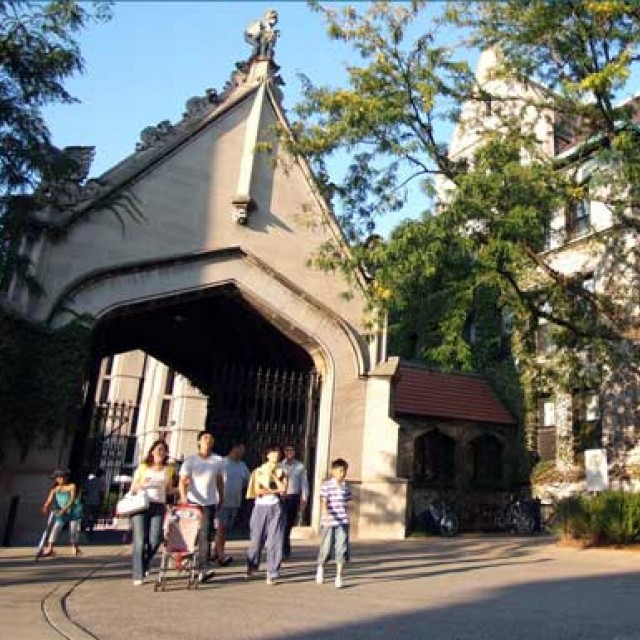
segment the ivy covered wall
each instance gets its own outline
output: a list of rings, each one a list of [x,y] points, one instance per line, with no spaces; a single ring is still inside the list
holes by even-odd
[[[11,440],[17,443],[23,457],[33,446],[45,446],[59,433],[71,434],[78,428],[83,399],[83,387],[91,356],[91,319],[79,318],[62,329],[51,331],[15,318],[0,309],[0,461],[4,455]]]

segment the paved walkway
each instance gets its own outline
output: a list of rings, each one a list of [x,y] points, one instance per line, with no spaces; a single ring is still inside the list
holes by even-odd
[[[171,582],[166,593],[154,593],[151,583],[135,588],[131,583],[129,558],[121,555],[126,547],[88,547],[84,558],[57,557],[35,564],[27,550],[0,549],[0,638],[33,639],[166,640],[283,640],[333,640],[337,638],[384,640],[540,640],[640,640],[640,553],[630,551],[580,550],[555,547],[548,538],[512,538],[492,536],[463,536],[451,539],[428,538],[386,543],[355,543],[345,590],[335,590],[331,580],[321,586],[313,582],[315,546],[307,542],[297,542],[295,560],[285,566],[280,584],[268,587],[261,575],[248,582],[243,579],[241,562],[219,570],[215,580],[196,591],[186,591],[184,580]],[[232,554],[241,557],[245,544],[231,543]]]

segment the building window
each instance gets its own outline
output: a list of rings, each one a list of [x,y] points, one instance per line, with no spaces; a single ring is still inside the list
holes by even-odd
[[[573,145],[573,131],[566,121],[560,121],[554,127],[554,151],[556,155],[560,154]]]
[[[478,337],[478,331],[476,313],[471,313],[467,319],[464,326],[463,331],[463,335],[464,339],[469,345],[473,345],[477,343]]]
[[[538,420],[537,447],[538,453],[541,461],[546,461],[555,460],[556,450],[556,403],[554,398],[548,396],[544,396],[539,399],[538,408],[539,415]]]
[[[175,372],[172,368],[167,369],[165,382],[164,395],[173,395],[174,390],[175,378]]]
[[[414,481],[447,486],[453,484],[455,477],[455,441],[437,429],[434,429],[417,437],[414,442]]]
[[[110,378],[104,378],[101,383],[99,397],[99,404],[103,404],[107,403],[109,399],[110,383]]]
[[[472,476],[474,484],[485,487],[498,487],[502,485],[503,481],[503,445],[498,439],[490,435],[482,435],[472,441],[471,445],[473,464],[473,472]]]
[[[112,374],[115,357],[114,355],[110,355],[104,359],[104,374],[105,376],[109,376]]]
[[[568,205],[566,211],[565,228],[567,240],[573,239],[583,236],[588,233],[591,227],[591,223],[590,200],[584,199]]]
[[[555,400],[550,398],[543,398],[540,405],[541,411],[541,422],[542,426],[547,427],[555,427],[556,420],[555,419]]]
[[[575,391],[572,398],[573,412],[573,421],[574,443],[576,453],[582,452],[586,449],[599,448],[602,446],[602,439],[600,415],[600,408],[599,395],[593,391],[590,390],[586,391]]]
[[[167,368],[165,380],[164,391],[160,411],[160,416],[158,426],[163,427],[169,426],[170,414],[173,397],[176,373],[173,369]]]
[[[98,402],[101,404],[106,404],[109,400],[109,395],[111,382],[111,378],[113,371],[115,355],[109,355],[102,360],[102,378],[100,382],[100,386],[98,398]]]
[[[169,417],[171,406],[171,398],[163,398],[161,406],[159,422],[158,425],[165,428],[169,423]]]

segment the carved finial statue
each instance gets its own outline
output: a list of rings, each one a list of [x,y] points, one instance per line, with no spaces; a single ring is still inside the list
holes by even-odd
[[[265,58],[272,59],[276,42],[280,32],[274,28],[278,21],[278,15],[276,10],[271,9],[266,12],[261,20],[257,20],[246,28],[244,33],[245,41],[253,47],[252,58]]]

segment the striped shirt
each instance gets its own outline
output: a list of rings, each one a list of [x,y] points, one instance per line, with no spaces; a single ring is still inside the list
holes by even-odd
[[[351,501],[352,495],[350,488],[345,481],[340,483],[333,477],[321,484],[320,495],[326,502],[326,510],[322,516],[322,526],[329,527],[335,527],[340,525],[349,523],[349,516],[346,507],[347,503]]]

